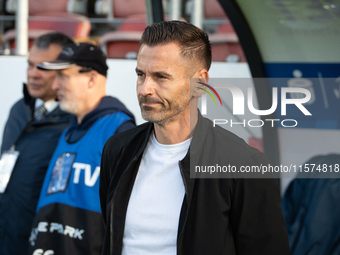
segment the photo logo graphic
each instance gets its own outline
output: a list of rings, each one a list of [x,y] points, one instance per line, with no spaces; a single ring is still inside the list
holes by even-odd
[[[203,85],[207,87],[212,91],[213,91],[218,98],[221,105],[222,107],[222,102],[220,97],[216,90],[211,86],[202,82],[196,82],[199,84]],[[213,95],[212,94],[212,93],[205,89],[200,87],[197,87],[197,88],[202,90],[206,92],[206,93],[210,95],[210,96],[213,100],[215,104],[216,105],[217,105],[216,101]]]
[[[255,109],[253,99],[253,88],[248,86],[247,93],[246,97],[242,90],[237,86],[230,84],[223,84],[223,85],[214,86],[221,89],[227,89],[231,92],[233,105],[232,110],[233,115],[245,115],[245,102],[247,98],[247,105],[250,112],[254,114],[259,116],[268,115],[274,113],[278,106],[278,99],[281,99],[281,115],[286,115],[286,109],[287,105],[295,105],[303,114],[307,116],[313,115],[305,108],[303,104],[308,102],[311,98],[311,92],[305,88],[291,87],[282,87],[280,92],[282,96],[279,96],[277,87],[272,87],[272,106],[268,109]],[[202,96],[202,115],[206,115],[207,103]],[[208,87],[217,95],[222,105],[221,99],[217,93],[214,88],[207,84],[200,82],[196,82]],[[305,95],[298,98],[290,98],[286,95],[292,93],[297,93]],[[214,99],[211,93],[204,89],[197,87],[205,91]],[[216,105],[216,101],[214,100],[214,101]]]
[[[216,106],[217,104],[213,94],[214,92],[218,98],[222,107],[222,101],[215,89],[224,90],[222,93],[231,93],[231,100],[227,100],[233,105],[229,106],[224,102],[227,111],[234,116],[233,119],[228,120],[224,118],[215,119],[211,119],[213,122],[213,126],[218,125],[224,125],[229,123],[231,127],[238,125],[247,126],[256,128],[264,125],[265,121],[270,122],[272,128],[275,126],[275,122],[280,122],[280,127],[295,127],[298,125],[298,121],[292,118],[280,119],[279,116],[287,116],[287,108],[291,111],[295,110],[293,115],[289,114],[288,115],[293,117],[302,115],[301,113],[305,116],[313,116],[304,105],[310,101],[312,96],[310,90],[304,88],[287,86],[277,87],[271,87],[271,99],[267,100],[272,102],[263,109],[259,107],[254,99],[256,95],[254,91],[254,86],[249,86],[249,84],[244,82],[244,79],[238,80],[232,80],[226,79],[224,80],[216,80],[216,85],[212,86],[201,82],[195,82],[201,85],[206,86],[206,88],[196,87],[208,93],[202,94],[200,111],[203,116],[207,114],[207,94],[212,98]],[[268,118],[263,117],[256,119],[240,119],[239,115],[248,116],[250,113],[259,116],[268,116]],[[210,109],[216,114],[225,114],[218,109]],[[292,93],[296,94],[297,96],[292,97]],[[239,81],[241,84],[234,84]],[[262,85],[262,83],[257,82],[257,84]],[[278,109],[280,112],[274,112]],[[207,89],[211,90],[212,92],[208,91]]]

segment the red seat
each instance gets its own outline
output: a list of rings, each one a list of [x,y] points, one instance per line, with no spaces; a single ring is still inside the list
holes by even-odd
[[[113,16],[116,18],[125,18],[134,15],[145,15],[146,11],[145,6],[145,1],[137,0],[112,0],[113,12]]]
[[[68,0],[57,0],[53,1],[49,0],[29,0],[29,13],[30,17],[32,15],[38,16],[37,15],[43,12],[67,12],[67,4]]]
[[[144,14],[140,14],[142,15],[134,15],[126,17],[121,23],[119,27],[118,28],[119,31],[139,31],[143,32],[145,29],[147,25],[146,19],[146,15]]]
[[[139,44],[142,34],[142,32],[128,32],[115,31],[104,34],[99,42],[99,44],[106,53],[108,58],[129,58],[128,53],[132,54],[132,58],[134,58],[138,52]]]
[[[15,29],[11,29],[13,30],[8,30],[3,36],[1,39],[2,48],[6,50],[6,51],[10,50],[11,53],[13,53],[15,49],[16,45],[15,44],[16,33]],[[48,30],[29,30],[28,33],[28,48],[31,48],[33,44],[34,39],[44,34],[49,33],[54,31]]]
[[[204,11],[204,17],[207,18],[227,18],[227,17],[223,9],[220,4],[217,0],[204,0],[204,7],[203,5]]]
[[[91,24],[87,17],[82,15],[77,14],[73,14],[65,12],[47,12],[45,13],[40,13],[34,16],[30,17],[28,25],[30,30],[33,29],[46,29],[64,33],[69,36],[73,38],[88,37],[91,29]]]
[[[40,13],[36,15],[29,18],[28,26],[29,28],[28,32],[29,44],[30,48],[34,39],[43,34],[48,33],[53,31],[57,32],[61,32],[75,39],[89,36],[91,28],[91,24],[87,18],[87,17],[81,15],[66,13],[68,12],[48,12],[44,13]],[[15,29],[7,31],[2,38],[2,44],[4,49],[10,49],[12,52],[15,48]]]
[[[117,31],[114,31],[106,33],[102,36],[99,42],[99,46],[101,46],[104,52],[106,52],[108,58],[134,58],[138,51],[141,37],[144,30],[147,25],[146,21],[146,17],[143,13],[142,15],[133,15],[123,20],[119,27]],[[129,55],[127,54],[132,53]]]
[[[28,3],[29,15],[35,15],[42,12],[67,12],[67,5],[69,0],[59,0],[55,1],[45,0],[29,0]],[[17,0],[6,0],[6,11],[10,13],[15,13],[16,11]]]

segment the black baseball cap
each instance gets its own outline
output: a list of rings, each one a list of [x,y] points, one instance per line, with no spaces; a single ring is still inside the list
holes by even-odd
[[[37,65],[38,68],[44,70],[62,70],[70,67],[76,65],[84,67],[91,68],[106,77],[107,73],[108,67],[106,63],[106,57],[102,50],[98,47],[94,45],[87,43],[75,43],[77,44],[72,44],[65,46],[60,54],[56,60],[49,62],[43,62]]]

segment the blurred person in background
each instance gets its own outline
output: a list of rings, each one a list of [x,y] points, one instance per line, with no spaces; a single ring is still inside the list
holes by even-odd
[[[40,36],[35,40],[28,57],[27,82],[23,87],[24,97],[14,104],[10,111],[4,131],[1,153],[4,158],[8,155],[18,155],[15,165],[10,166],[12,172],[8,182],[1,182],[0,207],[0,255],[17,254],[27,254],[27,244],[34,215],[40,192],[48,164],[62,132],[69,124],[72,115],[60,110],[56,92],[52,88],[52,84],[56,75],[56,71],[45,71],[37,69],[37,64],[55,59],[66,45],[74,43],[71,39],[62,33],[51,33]]]
[[[105,56],[101,49],[91,44],[80,43],[74,45],[66,46],[58,57],[56,61],[42,63],[38,67],[47,70],[57,70],[57,74],[52,87],[57,93],[61,109],[74,114],[70,127],[66,129],[61,136],[57,147],[53,155],[43,184],[29,241],[30,245],[29,254],[35,254],[42,251],[48,251],[52,254],[73,255],[100,255],[104,231],[104,226],[102,218],[99,197],[99,179],[101,155],[105,143],[110,136],[122,132],[135,126],[134,116],[118,99],[106,95],[105,89],[107,72],[108,68]]]

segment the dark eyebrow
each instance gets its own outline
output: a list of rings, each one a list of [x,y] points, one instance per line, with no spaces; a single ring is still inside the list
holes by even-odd
[[[173,77],[169,74],[165,72],[161,71],[158,71],[150,73],[152,74],[152,76],[164,77],[168,79],[172,79]],[[141,73],[144,74],[144,72],[136,67],[135,70],[137,74]]]
[[[136,73],[142,73],[144,72],[136,67],[135,70]]]
[[[169,74],[165,72],[160,71],[158,72],[153,72],[152,75],[155,76],[159,76],[164,77],[168,79],[172,79],[172,76]]]

